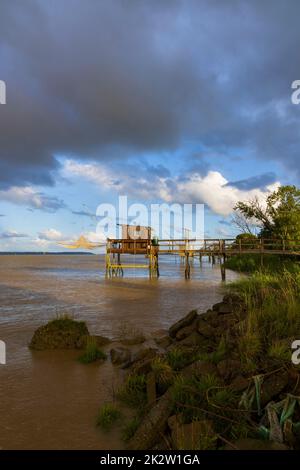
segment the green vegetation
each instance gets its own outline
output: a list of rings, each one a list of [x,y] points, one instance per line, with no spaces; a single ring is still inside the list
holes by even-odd
[[[181,369],[187,365],[192,362],[194,353],[185,349],[178,347],[169,350],[166,356],[166,360],[167,362],[174,371],[177,371]]]
[[[205,353],[199,352],[196,356],[196,360],[202,360],[213,364],[216,365],[226,357],[227,349],[226,341],[224,337],[222,337],[217,347],[213,352],[209,353]]]
[[[235,207],[236,215],[235,221],[240,228],[247,233],[251,233],[251,226],[257,226],[260,230],[259,237],[279,239],[291,240],[290,246],[293,246],[293,241],[300,240],[300,190],[294,186],[281,186],[267,197],[265,206],[259,203],[257,198],[247,202],[238,202]]]
[[[78,348],[78,345],[83,336],[88,336],[89,332],[85,322],[74,320],[67,315],[63,315],[48,322],[47,324],[40,327],[36,330],[31,341],[30,346],[33,349],[41,350],[54,349],[74,349]]]
[[[229,387],[223,386],[215,375],[208,374],[197,378],[196,376],[187,378],[180,376],[176,379],[172,388],[172,397],[175,412],[184,422],[189,423],[196,420],[208,419],[213,422],[213,426],[215,430],[230,438],[232,437],[232,429],[228,425],[228,421],[235,419],[238,411],[238,399],[235,393]],[[239,416],[242,424],[243,418]],[[227,428],[226,432],[223,431]]]
[[[171,366],[170,365],[165,358],[159,357],[155,357],[153,361],[151,366],[154,373],[155,378],[158,385],[163,387],[165,386],[169,386],[172,382],[174,378],[174,373]]]
[[[84,353],[80,356],[78,360],[82,363],[84,364],[88,364],[99,360],[105,360],[107,357],[105,353],[98,347],[95,338],[91,338],[87,337],[86,345]]]
[[[82,334],[86,334],[86,326],[85,322],[81,321],[77,321],[73,319],[70,315],[66,314],[62,314],[60,315],[56,315],[58,316],[54,319],[48,322],[48,326],[50,327],[54,327],[61,330],[69,330],[75,328],[81,330]]]
[[[104,431],[109,431],[114,423],[120,419],[122,415],[121,412],[114,403],[108,403],[104,405],[103,405],[101,409],[99,411],[97,419],[97,426],[101,427]]]
[[[128,442],[134,435],[139,426],[141,421],[140,417],[136,416],[135,416],[127,423],[126,423],[122,429],[122,439],[126,442]]]
[[[276,255],[266,254],[263,259],[263,263],[262,265],[261,255],[256,253],[251,254],[236,255],[231,257],[226,260],[226,268],[241,272],[250,273],[254,273],[258,271],[267,272],[279,272],[285,269],[291,272],[297,271],[298,262],[294,259],[289,258],[287,255]],[[300,241],[299,243],[299,249],[300,247]]]
[[[137,408],[141,408],[146,405],[147,401],[146,386],[146,379],[145,375],[140,375],[132,374],[127,377],[124,383],[121,387],[117,392],[117,398],[128,406]]]
[[[246,305],[248,314],[240,326],[239,352],[245,367],[263,368],[267,357],[278,362],[290,362],[290,345],[293,338],[300,337],[300,269],[294,265],[293,272],[285,270],[279,274],[256,272],[249,278],[243,279],[230,285],[230,290],[239,293]]]

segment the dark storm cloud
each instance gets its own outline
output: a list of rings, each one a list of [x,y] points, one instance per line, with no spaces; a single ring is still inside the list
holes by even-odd
[[[259,158],[279,160],[299,173],[299,128],[300,108],[290,103],[291,81],[300,78],[299,55],[300,31],[299,26],[300,2],[293,0],[248,1],[244,0],[209,1],[107,0],[54,0],[50,2],[35,0],[2,0],[0,19],[0,78],[7,83],[7,104],[0,107],[0,184],[2,188],[15,184],[52,184],[59,166],[54,155],[64,155],[82,159],[120,159],[139,152],[174,149],[186,139],[197,139],[208,147],[227,153],[236,148]]]
[[[272,172],[268,172],[260,175],[237,181],[227,183],[226,186],[230,186],[238,188],[238,189],[247,191],[255,188],[259,188],[263,190],[269,185],[275,182],[276,180],[276,174]]]

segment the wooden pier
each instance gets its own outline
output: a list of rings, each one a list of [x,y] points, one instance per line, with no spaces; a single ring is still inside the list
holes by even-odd
[[[189,280],[191,271],[190,265],[192,259],[199,258],[200,264],[204,256],[208,257],[211,263],[215,264],[218,259],[220,266],[222,280],[225,280],[226,276],[225,262],[227,258],[235,255],[260,254],[262,263],[265,255],[275,254],[277,255],[300,256],[300,240],[268,239],[260,238],[238,239],[234,238],[224,239],[171,239],[155,240],[145,239],[108,239],[106,246],[106,274],[108,277],[119,276],[124,276],[124,269],[148,269],[150,277],[159,277],[159,257],[165,255],[178,255],[184,260],[185,268],[185,278]],[[145,255],[145,263],[123,263],[121,256],[125,254],[128,255]]]

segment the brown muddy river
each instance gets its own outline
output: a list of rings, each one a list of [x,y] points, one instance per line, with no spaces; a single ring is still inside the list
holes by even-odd
[[[35,329],[57,315],[67,313],[86,322],[91,333],[107,336],[115,340],[124,324],[142,330],[147,337],[157,330],[167,328],[193,308],[204,311],[221,298],[220,268],[204,262],[201,270],[197,260],[192,267],[190,280],[184,280],[184,267],[172,257],[160,261],[161,278],[149,280],[146,272],[132,271],[123,278],[104,279],[104,256],[42,256],[18,255],[14,256],[0,256],[0,339],[5,341],[7,350],[7,364],[0,366],[0,449],[124,449],[119,428],[106,434],[94,426],[97,412],[104,402],[111,400],[112,394],[122,379],[123,372],[112,366],[109,360],[102,364],[81,365],[77,360],[78,352],[60,351],[31,352],[27,346]],[[227,270],[227,280],[235,279],[238,275]]]

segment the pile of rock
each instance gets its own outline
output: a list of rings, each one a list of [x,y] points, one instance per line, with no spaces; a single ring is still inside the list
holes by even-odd
[[[197,448],[198,438],[205,436],[211,448],[252,449],[289,449],[287,442],[283,443],[278,440],[264,440],[253,438],[239,439],[226,445],[214,428],[213,422],[207,413],[206,419],[196,419],[198,421],[184,422],[179,414],[174,414],[174,405],[171,398],[172,392],[172,383],[162,394],[155,380],[155,376],[152,369],[153,359],[159,357],[164,359],[172,349],[179,349],[185,352],[188,359],[183,367],[176,372],[176,376],[187,378],[214,375],[222,386],[231,390],[241,398],[252,386],[255,391],[253,374],[246,373],[242,370],[237,343],[239,332],[247,314],[245,306],[239,297],[235,295],[226,295],[221,302],[214,305],[212,309],[200,315],[194,310],[170,327],[168,334],[155,338],[157,348],[144,349],[133,356],[125,353],[118,356],[118,361],[112,353],[113,362],[129,369],[129,374],[142,374],[146,376],[148,401],[148,410],[135,434],[129,443],[129,449],[163,449],[167,448],[188,450]],[[294,371],[281,370],[277,371],[268,371],[263,378],[259,391],[259,403],[262,410],[273,400],[277,401],[285,395],[287,391],[294,387],[294,391],[300,376]],[[224,357],[217,361],[211,361],[210,358],[220,343],[221,337],[226,340],[226,352]],[[199,360],[199,353],[203,355],[204,359]],[[254,399],[252,407],[258,406]],[[250,408],[249,418],[252,412]]]

